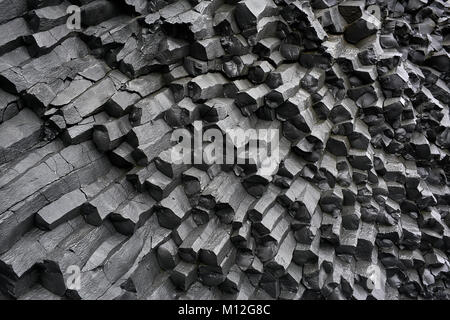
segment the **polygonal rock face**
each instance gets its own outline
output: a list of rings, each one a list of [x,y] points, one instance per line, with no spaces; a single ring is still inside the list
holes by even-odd
[[[0,1],[0,298],[23,299],[378,299],[449,299],[450,207],[449,161],[450,133],[450,67],[447,17],[449,13],[449,1],[338,1],[246,0],[208,1],[166,0]],[[68,280],[73,271],[80,271],[80,287],[71,287]]]

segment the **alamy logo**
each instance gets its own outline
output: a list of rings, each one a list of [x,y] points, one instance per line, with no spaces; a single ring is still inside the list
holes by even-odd
[[[68,7],[66,12],[69,16],[66,23],[67,28],[71,30],[81,30],[81,10],[80,6],[72,5]]]
[[[66,281],[66,285],[67,289],[77,291],[81,289],[81,272],[80,267],[75,265],[72,265],[67,268],[66,273],[68,276]]]
[[[195,123],[193,133],[186,129],[180,129],[174,130],[172,137],[172,141],[178,143],[172,150],[171,159],[174,164],[227,164],[231,165],[238,164],[249,164],[256,165],[262,175],[266,170],[269,175],[279,163],[279,148],[280,134],[278,129],[227,129],[224,134],[221,130],[214,128],[203,130],[203,125],[200,123]]]
[[[373,17],[377,19],[377,21],[373,21],[370,20],[366,21],[367,29],[372,30],[372,29],[376,29],[376,25],[377,24],[380,24],[381,20],[381,10],[379,6],[377,5],[371,5],[367,7],[367,10]],[[376,22],[377,23],[375,24],[374,22]]]
[[[367,271],[368,277],[366,281],[368,281],[366,283],[367,289],[372,290],[377,290],[382,289],[381,270],[377,265],[370,265]]]

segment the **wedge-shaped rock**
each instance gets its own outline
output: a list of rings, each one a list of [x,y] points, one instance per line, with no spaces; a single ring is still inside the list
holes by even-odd
[[[184,189],[187,195],[190,196],[197,194],[203,191],[205,187],[210,183],[210,179],[207,173],[194,167],[193,167],[183,172],[182,178]]]
[[[87,222],[93,225],[98,226],[125,201],[129,198],[131,191],[132,193],[131,186],[126,180],[122,183],[115,183],[102,192],[93,199],[84,204],[82,208],[82,214],[84,215]]]
[[[206,224],[198,227],[190,231],[188,235],[183,241],[178,250],[178,254],[182,260],[188,262],[193,263],[197,261],[200,250],[205,244],[206,242],[213,233],[217,226],[217,221],[212,219]]]
[[[47,53],[51,51],[55,47],[61,43],[67,38],[73,35],[73,31],[64,24],[53,28],[49,30],[33,34],[25,37],[24,40],[27,46],[30,56],[34,57],[42,55]]]
[[[36,215],[36,222],[38,226],[51,230],[55,229],[59,225],[75,217],[80,214],[80,209],[83,204],[87,201],[86,196],[78,189],[65,195],[40,210]]]
[[[148,220],[152,214],[154,206],[157,202],[150,197],[150,196],[144,193],[140,193],[134,197],[129,201],[126,201],[118,207],[115,211],[111,213],[110,218],[114,226],[117,231],[124,235],[130,236]]]
[[[232,248],[228,253],[219,266],[199,265],[199,277],[202,282],[203,283],[208,286],[217,286],[223,283],[226,279],[226,277],[229,272],[231,268],[234,264],[236,255],[236,249]]]
[[[158,170],[156,170],[150,177],[145,180],[144,187],[155,200],[160,201],[168,197],[171,192],[179,185],[179,179],[170,178]]]
[[[116,91],[113,81],[107,77],[96,84],[87,90],[81,95],[74,100],[71,104],[63,108],[63,114],[68,124],[75,124],[79,122],[84,118],[98,112]]]
[[[157,252],[158,260],[160,265],[163,270],[171,270],[175,268],[178,264],[180,260],[180,259],[177,253],[178,248],[175,242],[171,239],[158,247]]]
[[[93,140],[99,150],[104,152],[113,150],[120,145],[132,128],[127,117],[126,116],[119,119],[110,121],[103,124],[94,126]]]
[[[274,205],[277,197],[280,191],[277,187],[270,185],[269,189],[265,192],[263,196],[252,204],[248,211],[249,219],[253,222],[257,222],[261,221],[266,212]]]
[[[40,119],[29,109],[23,109],[20,113],[8,121],[0,125],[0,164],[11,161],[19,156],[38,142],[41,136],[43,127]]]
[[[271,0],[256,1],[254,0],[246,0],[239,3],[238,4],[235,9],[235,13],[236,21],[241,29],[241,30],[245,30],[250,28],[256,26],[261,19],[265,17],[270,17],[274,15],[277,11],[277,7],[275,3]]]
[[[192,123],[200,118],[200,108],[197,104],[193,103],[190,98],[185,98],[180,101],[174,106],[165,112],[164,118],[168,124],[172,127],[183,127],[188,125]],[[172,87],[171,87],[174,92],[173,85]]]
[[[130,122],[134,127],[144,125],[150,122],[162,117],[165,111],[169,110],[175,103],[173,95],[170,89],[166,88],[143,99],[138,102],[131,108],[130,117]]]
[[[175,188],[169,196],[161,201],[159,205],[156,206],[155,211],[157,215],[160,225],[166,228],[173,229],[179,226],[183,220],[185,220],[189,211],[192,208],[181,186]]]
[[[292,233],[289,233],[284,240],[280,245],[278,252],[272,261],[269,261],[266,266],[268,268],[276,275],[284,275],[288,269],[291,263],[293,256],[294,251],[296,247],[296,242],[294,238]]]
[[[132,155],[138,165],[144,166],[149,164],[151,162],[164,150],[171,146],[171,138],[170,129],[164,122],[164,125],[158,126],[156,122],[151,125],[145,125],[145,128],[141,129],[152,129],[144,136],[142,136],[140,131],[138,138],[141,141],[147,141],[144,143],[139,143]],[[130,145],[134,146],[137,139],[132,135],[137,132],[132,130],[130,133],[132,134],[131,138],[127,141],[131,144]]]
[[[3,24],[0,27],[0,35],[1,33],[0,42],[0,55],[13,50],[20,46],[23,42],[22,38],[29,35],[30,31],[26,22],[23,18],[18,18]]]
[[[28,23],[31,29],[35,32],[39,32],[48,30],[59,25],[64,24],[67,20],[68,15],[67,10],[67,4],[63,3],[61,4],[57,4],[53,6],[45,7],[34,10],[29,13]],[[53,2],[59,2],[58,0]]]
[[[195,102],[201,100],[206,100],[223,96],[223,87],[228,81],[222,74],[218,73],[209,73],[193,78],[188,84],[188,93],[190,98]]]
[[[174,146],[166,150],[161,153],[155,160],[155,164],[158,170],[165,174],[167,176],[173,179],[180,178],[182,173],[188,169],[189,169],[190,165],[183,162],[183,158],[182,149],[178,146]]]
[[[249,115],[257,110],[264,105],[264,98],[270,91],[269,87],[265,84],[262,84],[255,87],[242,91],[237,94],[235,99],[235,103],[239,108],[243,109],[244,113],[245,114]]]
[[[206,241],[204,246],[200,249],[199,256],[199,260],[206,265],[219,266],[231,248],[232,244],[230,238],[230,227],[222,227],[215,231],[207,241]]]
[[[313,263],[317,261],[319,256],[320,234],[318,233],[311,244],[303,244],[297,243],[297,244],[293,253],[293,260],[297,265],[302,266],[309,263]]]
[[[197,281],[198,266],[196,264],[190,263],[184,261],[180,261],[173,271],[171,275],[171,279],[177,288],[179,288],[184,291],[187,291],[194,282]]]

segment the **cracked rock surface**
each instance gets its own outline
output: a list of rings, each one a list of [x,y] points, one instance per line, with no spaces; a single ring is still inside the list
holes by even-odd
[[[450,299],[450,55],[450,4],[444,0],[317,0],[311,1],[289,0],[0,0],[0,299],[349,299]],[[227,139],[230,129],[279,129],[279,161],[269,170],[262,170],[263,161],[254,161],[252,149],[244,154],[245,164],[181,164],[173,158],[180,146],[171,137],[174,130],[183,128],[192,133],[200,126],[216,129]],[[71,30],[66,24],[69,5],[80,5],[81,30]],[[71,286],[72,267],[80,270],[80,286]],[[206,138],[202,146],[208,151],[214,143]],[[260,138],[259,146],[269,142]]]

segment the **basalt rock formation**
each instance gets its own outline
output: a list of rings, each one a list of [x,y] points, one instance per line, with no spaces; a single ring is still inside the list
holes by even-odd
[[[241,0],[0,0],[0,299],[450,299],[450,89],[450,3],[444,0]],[[240,155],[246,162],[221,164],[210,160],[192,164],[174,161],[180,142],[171,137],[176,128],[193,132],[200,127],[217,129],[226,140],[233,129],[279,129],[279,158],[269,171],[250,149]],[[199,142],[206,151],[215,145],[212,138]],[[79,271],[79,286],[73,286],[73,271]],[[258,146],[268,146],[268,140],[257,136]]]

